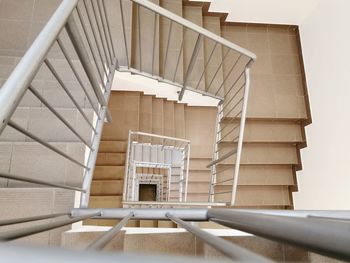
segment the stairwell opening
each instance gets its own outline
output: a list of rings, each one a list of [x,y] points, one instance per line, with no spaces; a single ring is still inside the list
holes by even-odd
[[[139,187],[139,201],[157,201],[157,185],[155,184],[140,184]]]

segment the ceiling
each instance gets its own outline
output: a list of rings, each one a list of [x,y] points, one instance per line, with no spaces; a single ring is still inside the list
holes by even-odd
[[[194,1],[202,1],[211,2],[210,11],[225,12],[229,13],[227,21],[257,23],[280,24],[287,24],[300,25],[303,21],[316,7],[321,0],[191,0]]]

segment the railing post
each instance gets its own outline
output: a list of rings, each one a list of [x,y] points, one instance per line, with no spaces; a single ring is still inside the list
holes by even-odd
[[[185,187],[185,196],[184,201],[187,202],[188,188],[189,175],[189,171],[190,155],[190,143],[187,144],[188,149],[187,154],[186,176]]]
[[[245,69],[245,83],[244,98],[242,107],[242,111],[240,123],[240,128],[238,141],[237,150],[236,160],[234,174],[232,188],[231,202],[231,206],[234,206],[236,198],[237,187],[238,185],[239,175],[241,156],[243,143],[245,126],[248,101],[250,85],[251,80],[250,79],[250,69],[252,61],[252,59],[247,65]]]
[[[219,158],[218,153],[218,143],[220,139],[220,134],[222,133],[219,133],[220,127],[220,123],[222,112],[221,113],[222,105],[223,101],[221,101],[218,106],[217,109],[218,113],[217,111],[216,121],[214,143],[214,148],[212,160],[213,161],[217,160]],[[212,165],[214,166],[211,166],[211,178],[209,191],[208,202],[214,202],[214,185],[216,182],[216,174],[217,172],[216,165]]]
[[[131,138],[132,134],[131,130],[129,130],[128,135],[128,140],[126,156],[125,164],[124,181],[123,199],[123,201],[125,201],[127,200],[128,184],[129,166],[130,158]]]
[[[199,53],[200,47],[201,49],[201,44],[203,41],[203,35],[199,34],[196,41],[190,61],[189,65],[184,78],[183,86],[179,94],[179,101],[181,101],[183,97],[189,80]]]
[[[80,35],[79,30],[73,17],[72,15],[68,20],[68,21],[66,26],[67,32],[71,40],[75,50],[76,51],[79,58],[88,78],[93,88],[94,92],[97,97],[99,102],[102,106],[106,106],[107,104],[101,90],[93,68],[92,63],[91,63],[87,52],[83,43],[84,43],[81,36]]]

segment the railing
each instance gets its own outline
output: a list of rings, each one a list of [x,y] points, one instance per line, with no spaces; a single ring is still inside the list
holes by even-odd
[[[250,82],[250,62],[245,69],[235,80],[231,86],[226,92],[224,96],[225,100],[219,103],[216,121],[215,138],[214,146],[213,161],[206,167],[211,169],[211,176],[209,197],[208,201],[213,202],[217,201],[226,202],[233,206],[235,205],[239,176],[240,164],[242,152],[245,123],[247,111]],[[238,58],[233,67],[235,67],[240,58]],[[232,173],[230,168],[234,168]]]
[[[123,199],[124,202],[133,201],[139,201],[138,189],[139,184],[155,184],[158,191],[158,202],[168,202],[172,201],[187,202],[187,192],[189,175],[190,141],[183,139],[147,133],[141,132],[129,131],[125,168]],[[172,185],[178,185],[178,196],[175,195],[176,190],[172,190]],[[142,169],[147,169],[146,175],[142,173]],[[141,172],[142,176],[137,176]],[[146,159],[144,155],[148,155]],[[175,170],[177,174],[175,177]]]
[[[93,15],[87,15],[87,8],[84,13],[78,5],[78,0],[64,0],[60,5],[0,90],[0,134],[8,126],[23,134],[32,140],[83,169],[84,179],[82,187],[78,186],[65,185],[12,174],[1,173],[0,177],[30,183],[82,192],[81,207],[87,207],[91,182],[94,169],[104,121],[109,118],[107,106],[117,62],[114,50],[110,49],[104,50],[103,56],[97,57],[97,53],[107,42],[109,47],[113,46],[113,40],[110,35],[110,26],[104,23],[89,24],[84,20],[83,16],[98,18],[104,17],[106,12],[105,6],[98,2],[98,11],[94,10]],[[23,127],[11,118],[26,92],[30,92],[71,132],[75,135],[77,139],[87,147],[88,160],[78,160],[51,143]],[[55,106],[36,89],[35,85],[36,75],[42,70],[46,70],[50,74],[67,96],[68,101],[73,104],[86,124],[91,133],[84,137],[87,128],[74,127],[59,111]],[[78,102],[82,99],[73,95],[71,88],[63,76],[56,67],[54,59],[49,56],[57,43],[58,51],[65,60],[68,66],[68,70],[74,77],[90,106],[85,108]],[[86,30],[95,30],[95,25],[100,30],[98,35],[91,36]],[[87,111],[90,107],[95,116],[88,116]],[[89,43],[88,47],[83,43]]]
[[[213,176],[211,196],[220,194],[213,188],[221,183],[215,179],[219,173],[219,165],[236,153],[235,173],[230,186],[231,204],[234,204],[237,182],[249,88],[249,69],[255,55],[145,0],[133,0],[139,13],[143,9],[151,13],[156,21],[163,19],[169,26],[166,49],[163,54],[163,63],[159,68],[161,72],[156,72],[154,49],[153,48],[150,71],[142,62],[145,54],[142,47],[141,16],[137,19],[139,51],[137,59],[129,51],[127,33],[124,17],[123,1],[117,1],[120,5],[124,48],[124,55],[116,46],[107,14],[108,10],[104,1],[92,1],[64,0],[0,90],[0,134],[7,127],[11,127],[39,144],[83,169],[84,179],[82,186],[69,185],[4,173],[0,173],[0,177],[56,188],[82,192],[80,208],[61,213],[0,220],[0,226],[7,226],[33,222],[37,225],[21,225],[14,229],[0,234],[0,241],[9,241],[65,226],[86,219],[122,219],[116,226],[88,246],[88,249],[101,249],[115,237],[130,219],[145,220],[171,220],[235,261],[269,262],[270,260],[222,239],[212,235],[185,221],[210,221],[269,239],[293,245],[334,258],[350,261],[350,236],[349,223],[350,215],[348,211],[262,211],[218,209],[87,209],[90,188],[104,121],[109,117],[107,106],[115,69],[124,70],[158,79],[179,86],[179,99],[183,97],[186,90],[192,90],[221,100],[217,124],[217,136],[213,162],[207,166],[212,168]],[[13,114],[27,91],[31,93],[57,117],[76,137],[87,149],[88,157],[85,162],[79,160],[12,120]],[[72,126],[50,102],[36,90],[34,82],[36,76],[42,67],[55,79],[88,126],[91,138],[86,139],[81,130]],[[0,245],[1,257],[6,261],[37,260],[39,255],[49,261],[55,258],[64,261],[72,260],[85,262],[94,258],[102,262],[110,262],[118,257],[90,254],[86,257],[84,253],[78,255],[37,248],[29,248],[6,246]],[[94,118],[89,118],[58,71],[49,54],[56,42],[71,71],[90,104],[91,109],[94,113]],[[222,125],[228,122],[238,122],[239,135],[228,142],[237,145],[237,149],[222,154],[220,146],[228,132],[234,133],[231,128],[224,134]],[[193,69],[198,62],[199,50],[207,40],[212,44],[212,51],[205,63],[203,73],[197,81],[193,81]],[[201,84],[205,73],[218,49],[223,51],[223,57],[208,85]],[[185,36],[174,59],[169,58],[171,43],[176,26]],[[191,54],[182,78],[177,74],[179,62],[185,53]],[[194,34],[195,41],[192,50],[184,49],[184,43],[190,34]],[[168,61],[176,61],[175,67],[167,67]],[[220,71],[224,71],[222,82],[217,80]],[[131,256],[123,259],[133,261],[140,259]],[[70,42],[74,50],[73,55],[67,46]],[[80,68],[73,61],[73,56],[77,58]],[[156,138],[163,140],[174,140],[174,138]],[[136,133],[138,137],[151,135]],[[232,60],[231,53],[236,54],[236,59]],[[175,72],[168,72],[168,68],[174,68]],[[138,70],[132,67],[138,65]]]
[[[55,218],[55,222],[41,223],[35,226],[24,227],[1,234],[0,240],[9,241],[39,233],[73,223],[87,218],[102,219],[117,219],[122,220],[108,231],[89,244],[86,249],[101,250],[114,239],[130,219],[143,220],[170,220],[187,230],[201,240],[219,251],[231,259],[246,262],[272,262],[271,260],[207,232],[185,221],[210,221],[275,241],[289,244],[313,252],[345,261],[350,261],[350,231],[349,227],[350,211],[286,211],[266,210],[260,211],[225,209],[161,209],[73,209],[70,214],[70,218],[62,218],[65,214],[50,215],[33,218],[23,218],[4,221],[0,221],[0,225],[6,225],[37,221],[47,218]],[[13,254],[10,246],[0,246],[3,258],[10,261],[18,255],[18,251],[26,249],[15,247],[17,253]],[[53,256],[55,252],[51,250],[48,255]],[[31,259],[35,260],[38,255],[36,253],[34,258],[31,254]],[[27,252],[34,250],[34,248],[27,248]],[[79,261],[80,256],[75,259]]]
[[[120,64],[119,71],[142,75],[163,82],[179,87],[179,100],[183,99],[186,90],[192,91],[218,99],[220,102],[218,107],[217,132],[215,144],[215,150],[212,161],[208,166],[212,171],[209,196],[209,202],[219,201],[226,202],[233,206],[235,202],[239,175],[240,161],[242,153],[244,131],[250,84],[250,68],[255,59],[256,55],[205,29],[172,13],[165,9],[149,1],[139,0],[131,0],[135,4],[133,13],[135,20],[133,24],[135,35],[132,39],[133,45],[127,41],[123,41],[124,53],[127,57],[127,65]],[[120,0],[121,20],[121,29],[126,40],[127,31],[123,4]],[[227,164],[230,158],[230,164],[234,166],[234,170],[229,177],[225,176],[219,167]],[[222,146],[223,142],[230,143],[231,150],[226,153]],[[235,127],[224,126],[224,122],[235,122]],[[199,69],[199,72],[194,72],[193,68]],[[162,29],[157,25],[162,24]],[[156,39],[160,39],[157,45]]]

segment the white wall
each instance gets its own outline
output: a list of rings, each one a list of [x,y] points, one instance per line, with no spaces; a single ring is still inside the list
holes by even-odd
[[[350,209],[350,76],[350,18],[349,14],[350,6],[350,0],[321,0],[318,6],[300,26],[302,47],[304,56],[308,87],[310,98],[313,122],[307,129],[307,135],[308,147],[302,151],[303,171],[298,173],[299,193],[294,193],[296,209]]]
[[[297,25],[307,17],[315,7],[319,0],[205,0],[204,1],[211,2],[210,11],[225,12],[229,13],[227,21],[255,23],[280,24]],[[193,1],[203,1],[203,0],[192,0]]]

